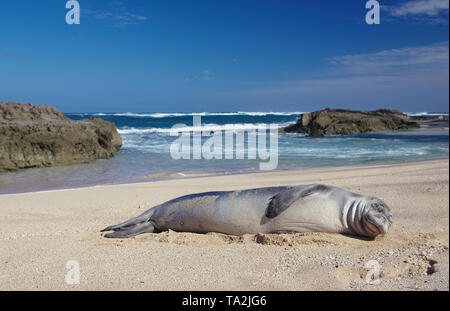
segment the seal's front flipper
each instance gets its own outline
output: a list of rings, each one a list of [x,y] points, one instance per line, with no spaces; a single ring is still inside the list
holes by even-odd
[[[135,225],[121,228],[114,229],[114,232],[103,235],[107,238],[126,238],[135,236],[142,233],[150,233],[154,232],[155,229],[152,223],[148,222],[140,224]]]
[[[265,215],[268,218],[274,218],[280,214],[296,201],[296,200],[307,197],[316,193],[322,193],[330,190],[329,186],[317,184],[312,185],[295,187],[288,187],[272,197],[267,207]]]

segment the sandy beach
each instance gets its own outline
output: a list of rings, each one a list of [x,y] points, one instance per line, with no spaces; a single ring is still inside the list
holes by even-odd
[[[25,194],[0,195],[1,246],[0,251],[0,290],[449,290],[449,166],[448,159],[385,165],[333,167],[252,174],[183,179],[134,184],[107,186]],[[182,195],[213,190],[230,190],[281,185],[309,184],[322,183],[337,186],[351,191],[380,197],[390,206],[394,216],[394,224],[389,234],[373,241],[335,234],[316,233],[231,236],[219,234],[200,234],[169,232],[157,234],[145,234],[129,239],[105,239],[98,230],[137,215],[153,206]],[[78,261],[80,269],[80,284],[66,284],[67,261]],[[368,282],[374,266],[368,267],[373,259],[378,263],[381,277],[379,282]]]

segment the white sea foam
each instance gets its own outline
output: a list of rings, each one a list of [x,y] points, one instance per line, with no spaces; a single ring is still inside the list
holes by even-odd
[[[268,116],[272,115],[277,116],[292,116],[304,114],[306,112],[204,112],[182,113],[134,113],[130,112],[118,113],[101,113],[93,113],[71,114],[74,115],[85,116],[89,115],[96,116],[108,116],[125,117],[158,118],[176,117],[195,116],[240,116],[238,115],[247,116]]]
[[[191,126],[179,127],[174,130],[171,128],[145,128],[125,127],[118,129],[119,133],[124,135],[131,134],[138,134],[161,133],[169,133],[173,131],[178,132],[198,132],[202,131],[204,132],[229,130],[237,132],[240,131],[245,131],[263,128],[269,129],[269,124],[261,123],[236,123],[234,124],[227,124],[221,125],[205,124],[201,126]],[[278,124],[278,127],[283,127],[291,124],[290,122],[288,123]]]
[[[176,117],[195,116],[261,116],[298,116],[308,112],[303,111],[291,112],[250,112],[241,111],[237,112],[200,112],[184,113],[178,112],[142,113],[125,112],[121,113],[107,113],[103,112],[93,113],[69,113],[69,115],[88,116],[108,116],[125,117],[158,118]],[[404,113],[410,116],[437,116],[441,115],[445,116],[449,116],[449,112],[406,112]]]
[[[447,112],[406,112],[404,113],[410,116],[441,116],[439,115],[445,116],[449,116],[449,113]]]

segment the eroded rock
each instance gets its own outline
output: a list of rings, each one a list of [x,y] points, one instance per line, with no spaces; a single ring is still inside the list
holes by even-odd
[[[100,158],[111,158],[120,148],[122,144],[121,138],[114,124],[101,119],[94,119],[74,121],[66,117],[54,107],[39,105],[0,102],[0,171],[13,171],[25,168],[53,166],[88,162]]]
[[[400,111],[384,109],[380,109],[368,112],[338,109],[328,109],[303,114],[297,122],[282,129],[281,132],[294,133],[304,133],[316,137],[335,134],[342,135],[354,134],[372,132],[386,130],[406,130],[420,127],[417,123],[410,120],[408,116],[404,114]]]

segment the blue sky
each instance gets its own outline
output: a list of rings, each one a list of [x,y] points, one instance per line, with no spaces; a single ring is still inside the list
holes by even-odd
[[[369,25],[365,23],[366,0],[317,1],[247,0],[233,1],[168,0],[160,1],[137,0],[119,1],[79,0],[82,21],[78,26],[65,23],[66,0],[16,1],[0,1],[0,101],[15,101],[52,105],[65,112],[107,112],[272,111],[310,111],[327,107],[361,109],[392,108],[407,111],[448,111],[449,93],[448,0],[381,1],[381,21],[379,25]]]

